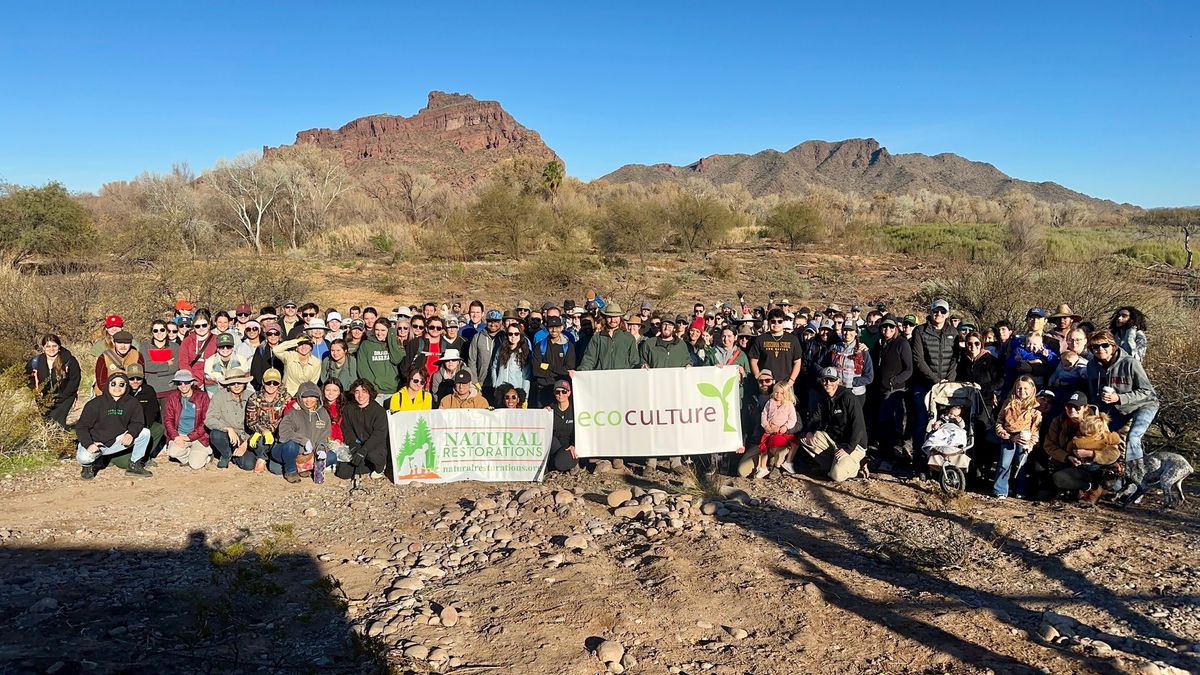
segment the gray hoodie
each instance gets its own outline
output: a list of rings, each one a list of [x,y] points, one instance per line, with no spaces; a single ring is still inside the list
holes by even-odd
[[[1119,396],[1121,401],[1110,406],[1123,415],[1127,415],[1143,408],[1158,408],[1158,397],[1140,361],[1127,353],[1119,352],[1116,358],[1107,366],[1103,366],[1094,358],[1087,363],[1087,380],[1090,399],[1104,412],[1108,406],[1100,401],[1101,390],[1107,386],[1112,387]]]
[[[306,442],[311,442],[313,450],[328,448],[331,426],[331,421],[328,411],[322,406],[311,412],[304,408],[302,398],[307,397],[315,397],[320,399],[320,391],[314,383],[306,382],[301,385],[295,397],[295,406],[285,414],[280,423],[277,437],[279,442],[295,441],[303,449]]]

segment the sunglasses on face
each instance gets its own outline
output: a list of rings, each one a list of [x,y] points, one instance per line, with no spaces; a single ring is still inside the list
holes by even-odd
[[[422,384],[424,381],[422,377],[414,377],[410,379],[410,383]]]
[[[761,382],[759,383],[767,384],[771,384],[775,381],[771,378],[764,378],[759,380]]]
[[[968,341],[967,344],[969,346],[981,346],[982,343],[978,341]]]
[[[238,312],[237,311],[236,316],[241,317],[249,317],[251,313],[247,312]]]
[[[261,331],[261,329],[256,327],[247,327],[249,328],[245,328],[246,332],[257,332]]]
[[[191,387],[193,383],[189,381],[190,382],[178,382],[174,384],[179,387]]]
[[[192,327],[197,329],[206,328],[207,328],[211,325],[208,323],[195,323]]]
[[[782,324],[786,321],[785,320],[779,319],[773,319],[768,322],[771,324]]]
[[[1092,351],[1099,351],[1105,349],[1111,349],[1114,345],[1111,343],[1099,343],[1090,345],[1089,349]]]
[[[281,383],[277,381],[266,381],[268,382],[264,382],[264,386],[279,386]]]
[[[269,337],[274,336],[279,336],[282,334],[278,331],[268,331],[265,335]]]
[[[144,381],[144,378],[134,376],[136,377],[131,377],[129,378],[130,382],[134,382],[135,381],[140,382]]]
[[[506,334],[511,337],[518,337],[522,334],[518,332],[510,332]]]
[[[560,394],[564,395],[570,392],[564,389],[555,389],[554,392],[556,394]]]
[[[656,326],[661,326],[662,322],[660,321],[650,321],[651,325]]]
[[[425,329],[425,326],[422,324],[413,324],[412,326],[411,324],[411,329],[415,331],[420,331]]]
[[[311,312],[306,312],[302,314],[303,317],[308,318],[313,318],[318,314]]]
[[[517,395],[507,395],[503,398],[505,398],[505,400],[519,400]]]
[[[154,333],[165,333],[169,331],[165,328],[153,328],[152,331]]]
[[[227,349],[231,350],[235,348],[234,347],[229,345],[223,345],[216,348],[219,350]]]
[[[948,314],[948,311],[944,309],[939,308],[932,311],[933,314]]]
[[[432,325],[427,327],[427,330],[432,331],[442,331],[443,327],[439,325]]]

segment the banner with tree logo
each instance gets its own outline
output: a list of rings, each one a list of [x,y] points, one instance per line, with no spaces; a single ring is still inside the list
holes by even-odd
[[[575,421],[576,453],[578,457],[644,457],[729,452],[736,451],[743,443],[740,417],[742,385],[736,368],[693,367],[637,370],[579,371],[573,381]]]
[[[390,442],[394,481],[398,484],[412,482],[447,482],[463,480],[496,481],[540,481],[551,441],[553,415],[544,409],[523,410],[444,410],[399,412],[389,415]]]

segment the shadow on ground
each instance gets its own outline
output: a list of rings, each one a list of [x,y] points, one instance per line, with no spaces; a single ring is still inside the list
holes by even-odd
[[[209,545],[204,532],[192,532],[188,546],[177,550],[0,547],[4,592],[0,594],[0,623],[8,627],[0,644],[0,672],[56,672],[62,675],[82,672],[161,673],[307,673],[314,672],[367,673],[377,671],[377,661],[357,643],[345,615],[346,600],[335,582],[321,574],[314,558],[289,549],[290,532],[276,531],[275,536],[255,545],[236,543],[219,548]]]

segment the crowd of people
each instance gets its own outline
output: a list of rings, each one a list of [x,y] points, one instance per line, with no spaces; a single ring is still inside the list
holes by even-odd
[[[580,464],[574,453],[572,382],[577,371],[708,366],[736,369],[743,382],[742,425],[745,445],[735,456],[705,458],[705,467],[758,478],[794,472],[802,459],[836,482],[882,471],[909,477],[925,472],[928,456],[974,437],[972,480],[995,497],[1078,498],[1093,505],[1103,492],[1104,477],[1143,457],[1142,440],[1158,409],[1157,397],[1141,363],[1147,354],[1146,318],[1134,307],[1120,307],[1099,327],[1062,304],[1053,312],[1031,307],[1022,326],[1003,320],[985,326],[953,315],[948,301],[935,299],[924,316],[891,314],[883,307],[793,307],[786,298],[751,308],[739,292],[737,304],[694,305],[689,316],[658,311],[647,301],[631,312],[592,293],[579,305],[570,299],[534,306],[525,299],[503,310],[478,302],[378,308],[353,306],[345,313],[311,303],[212,311],[183,300],[136,338],[119,314],[105,317],[102,335],[91,348],[95,383],[75,424],[81,476],[89,480],[110,458],[128,454],[128,474],[147,477],[160,455],[196,470],[215,459],[217,467],[278,474],[290,482],[384,474],[388,463],[387,414],[409,410],[544,407],[555,415],[549,470],[569,471]],[[57,336],[46,335],[29,366],[29,381],[48,418],[65,427],[80,394],[81,364]],[[969,383],[980,394],[978,407],[931,405],[930,390],[945,382]],[[673,456],[669,466],[678,470],[686,460]]]

